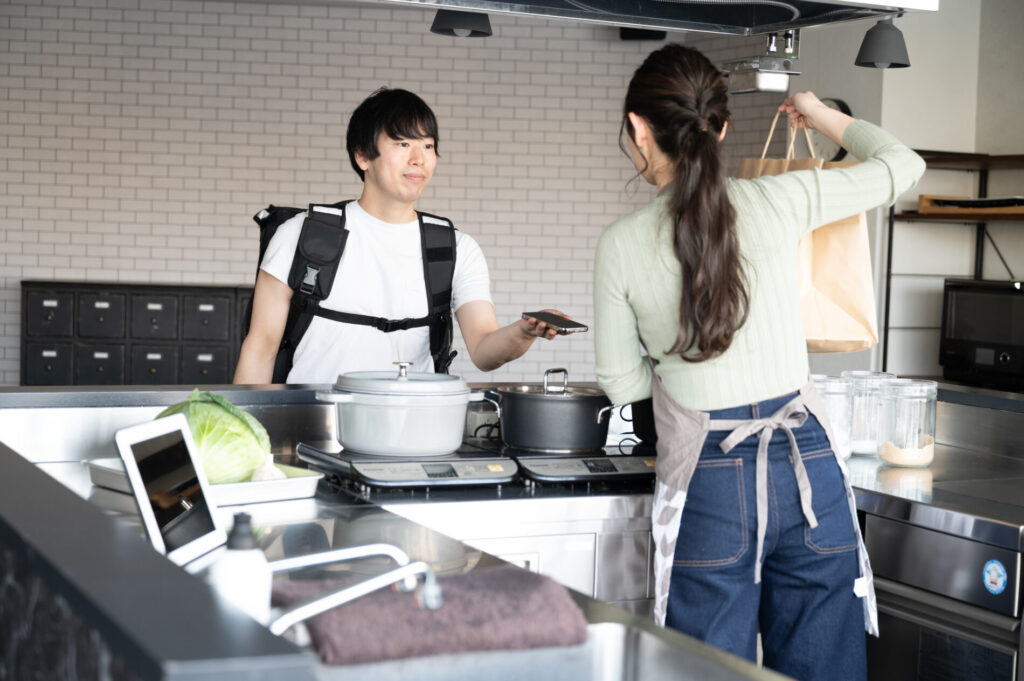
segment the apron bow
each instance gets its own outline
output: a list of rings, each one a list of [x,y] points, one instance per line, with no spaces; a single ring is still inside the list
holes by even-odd
[[[766,533],[768,509],[767,492],[767,467],[769,442],[776,429],[782,429],[789,440],[792,452],[791,459],[797,482],[802,510],[805,518],[812,529],[817,527],[818,523],[812,507],[812,489],[792,429],[801,427],[808,418],[808,413],[799,395],[767,418],[743,420],[712,420],[709,427],[713,430],[727,430],[731,431],[720,444],[722,451],[727,454],[737,445],[753,435],[759,435],[756,462],[757,542],[757,552],[755,558],[755,583],[761,582],[761,568],[763,549]]]

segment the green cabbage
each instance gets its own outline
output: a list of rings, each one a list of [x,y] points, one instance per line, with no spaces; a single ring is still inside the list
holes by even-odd
[[[157,418],[180,413],[186,417],[205,472],[210,483],[215,484],[248,481],[270,452],[270,440],[264,427],[253,416],[238,408],[220,395],[194,389],[187,400],[169,407],[160,413]]]

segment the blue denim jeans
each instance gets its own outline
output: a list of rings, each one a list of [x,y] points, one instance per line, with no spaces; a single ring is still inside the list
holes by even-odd
[[[802,511],[788,438],[782,430],[774,431],[768,450],[768,513],[761,583],[754,583],[757,525],[755,475],[757,436],[751,436],[725,455],[718,445],[729,432],[710,430],[688,490],[682,515],[669,592],[666,625],[754,662],[757,632],[762,634],[763,665],[802,681],[863,681],[866,677],[865,637],[862,601],[854,595],[854,582],[858,577],[857,540],[841,474],[821,424],[811,414],[803,425],[793,431],[812,487],[812,506],[819,525],[811,530]],[[712,419],[754,419],[769,416],[793,398],[791,394],[755,404],[709,412]]]

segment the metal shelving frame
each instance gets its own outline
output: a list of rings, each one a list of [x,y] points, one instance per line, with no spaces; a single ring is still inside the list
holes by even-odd
[[[909,222],[957,223],[976,224],[975,245],[974,279],[981,279],[984,259],[984,245],[988,222],[1011,221],[1023,221],[1019,215],[976,212],[966,212],[954,215],[942,214],[927,215],[915,212],[896,213],[894,208],[890,207],[887,239],[882,359],[882,371],[887,371],[890,306],[892,275],[892,259],[894,226],[896,221]],[[989,170],[1024,169],[1024,154],[1000,155],[923,150],[916,150],[924,159],[929,170],[955,170],[978,173],[978,198],[987,198]]]

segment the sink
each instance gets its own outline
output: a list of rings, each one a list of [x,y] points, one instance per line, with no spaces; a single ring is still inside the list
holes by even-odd
[[[497,651],[440,655],[369,664],[318,668],[318,678],[322,681],[393,681],[402,680],[433,681],[618,681],[681,681],[691,679],[697,681],[726,681],[744,679],[781,679],[786,678],[671,631],[661,631],[657,634],[637,626],[615,622],[601,622],[588,625],[588,641],[579,646],[512,651]]]

